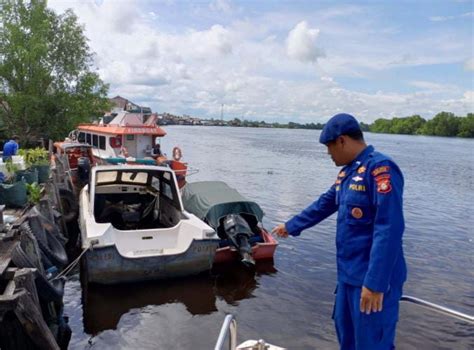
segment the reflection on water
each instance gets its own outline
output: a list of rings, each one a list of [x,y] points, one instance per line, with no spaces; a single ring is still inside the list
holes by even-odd
[[[84,331],[88,334],[94,335],[108,329],[115,329],[122,316],[133,309],[142,308],[149,305],[158,305],[178,303],[183,304],[188,312],[193,315],[204,315],[217,311],[216,298],[222,299],[230,305],[237,306],[239,301],[245,299],[253,297],[252,293],[258,286],[255,276],[275,274],[277,270],[273,267],[273,261],[258,262],[255,269],[249,269],[239,264],[222,266],[207,274],[171,280],[115,285],[82,284],[82,299]]]

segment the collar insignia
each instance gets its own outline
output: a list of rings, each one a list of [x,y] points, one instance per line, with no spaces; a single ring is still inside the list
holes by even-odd
[[[366,171],[366,167],[364,166],[362,166],[358,168],[357,172],[358,174],[362,174]]]

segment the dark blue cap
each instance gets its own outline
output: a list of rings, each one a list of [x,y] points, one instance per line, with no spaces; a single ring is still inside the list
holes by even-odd
[[[353,116],[349,114],[342,113],[334,116],[326,123],[320,135],[319,142],[323,144],[326,144],[336,139],[341,135],[345,135],[356,132],[361,130],[359,123]]]

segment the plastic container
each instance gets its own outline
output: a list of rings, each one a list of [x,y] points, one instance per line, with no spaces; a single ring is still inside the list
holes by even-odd
[[[12,184],[0,184],[0,204],[4,204],[8,207],[24,207],[28,201],[26,184],[25,181],[19,181]]]
[[[34,183],[38,183],[38,173],[37,169],[32,168],[30,169],[17,171],[15,175],[15,177],[16,181],[20,181],[24,179],[26,183],[30,184]]]

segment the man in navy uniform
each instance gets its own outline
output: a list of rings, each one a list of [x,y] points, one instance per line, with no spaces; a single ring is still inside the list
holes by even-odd
[[[402,173],[394,161],[365,143],[358,121],[350,114],[337,114],[329,120],[322,130],[319,141],[327,146],[329,154],[337,166],[343,166],[331,188],[303,211],[285,223],[275,227],[272,232],[280,237],[297,236],[304,230],[317,224],[337,211],[337,231],[336,236],[337,258],[337,275],[338,281],[333,316],[341,349],[369,350],[374,349],[393,349],[402,287],[406,279],[407,271],[402,246],[402,237],[404,230],[403,203],[402,199],[404,182]]]

